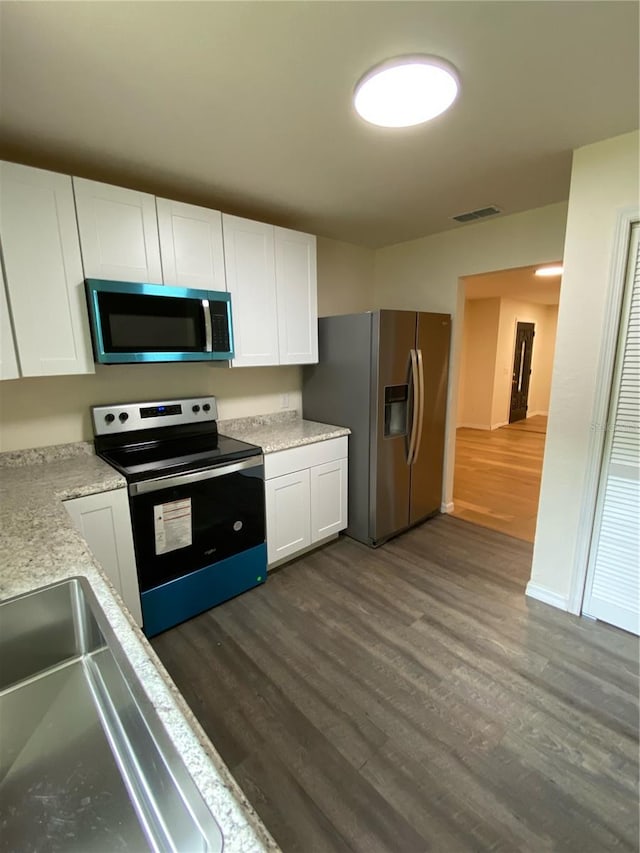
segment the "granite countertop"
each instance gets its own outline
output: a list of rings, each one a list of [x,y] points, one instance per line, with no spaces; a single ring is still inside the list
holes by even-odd
[[[279,850],[192,713],[160,661],[75,529],[63,505],[63,500],[125,487],[125,480],[113,469],[94,455],[91,443],[83,443],[0,454],[0,600],[79,574],[88,579],[101,606],[158,714],[223,833],[225,853],[248,853]]]
[[[351,431],[345,427],[330,425],[302,419],[296,411],[288,411],[270,415],[218,421],[219,433],[262,447],[264,453],[269,453],[349,435]]]

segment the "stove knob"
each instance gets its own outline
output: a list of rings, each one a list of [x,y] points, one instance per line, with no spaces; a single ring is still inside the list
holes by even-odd
[[[211,408],[210,404],[206,403],[202,406],[204,412],[209,412]]]
[[[105,419],[106,423],[111,424],[115,419],[115,418],[114,414],[110,413],[108,413],[105,417]]]
[[[192,406],[192,410],[194,413],[198,413],[200,410],[200,406],[198,405],[194,405]]]
[[[123,423],[127,421],[129,416],[128,413],[124,412],[121,412],[119,416],[119,420]]]

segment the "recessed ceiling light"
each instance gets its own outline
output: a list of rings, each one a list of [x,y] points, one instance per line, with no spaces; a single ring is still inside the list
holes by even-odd
[[[453,66],[438,57],[420,56],[403,56],[388,60],[376,66],[364,75],[356,86],[354,94],[354,107],[361,117],[373,124],[386,127],[407,127],[423,123],[442,113],[452,105],[459,91],[459,79]]]
[[[563,273],[563,265],[556,265],[554,266],[550,266],[538,268],[535,272],[536,276],[544,277],[548,277],[561,276]]]

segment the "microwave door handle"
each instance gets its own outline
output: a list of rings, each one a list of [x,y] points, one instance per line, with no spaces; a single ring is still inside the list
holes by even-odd
[[[203,314],[205,333],[205,352],[212,352],[213,345],[212,338],[212,329],[211,314],[209,308],[209,300],[203,299],[201,302]]]

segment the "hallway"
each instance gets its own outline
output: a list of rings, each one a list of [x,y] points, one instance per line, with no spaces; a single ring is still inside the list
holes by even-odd
[[[490,528],[529,542],[534,541],[547,422],[547,417],[538,415],[495,430],[480,430],[461,428],[457,429],[454,486],[454,516],[484,527]]]

